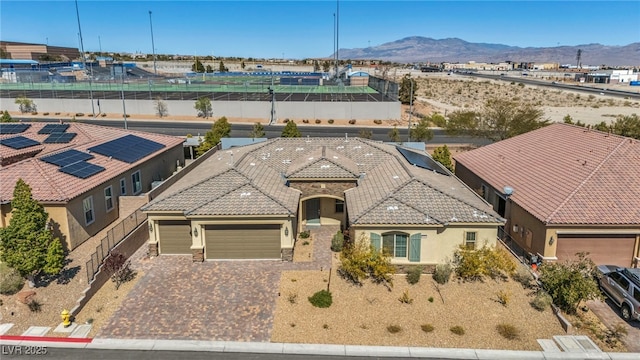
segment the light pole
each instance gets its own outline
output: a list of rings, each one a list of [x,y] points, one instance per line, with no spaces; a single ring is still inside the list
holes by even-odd
[[[336,73],[336,77],[337,75],[337,69],[336,50],[336,14],[334,11],[333,16],[333,41],[334,61],[334,65]]]
[[[154,67],[154,74],[157,75],[156,57],[155,52],[154,39],[153,35],[152,18],[152,11],[149,11],[150,28],[151,32],[152,48],[153,57]]]
[[[413,93],[413,79],[410,78],[411,83],[410,98],[410,110],[409,114],[408,131],[408,142],[411,142],[411,129],[412,113]]]
[[[99,44],[99,50],[102,57],[102,53],[101,40],[100,36],[98,36]]]
[[[84,50],[83,45],[81,29],[79,14],[78,4],[77,0],[75,0],[75,3],[77,19],[79,31],[80,43],[81,49],[82,55],[81,53],[84,69],[86,72],[86,62]],[[95,118],[95,113],[93,97],[92,86],[92,79],[90,75],[89,80],[89,85],[90,97],[92,110],[92,114]]]
[[[125,67],[123,62],[121,65],[122,66],[121,71],[121,93],[123,110],[124,126],[125,130],[128,129],[127,124],[127,118],[125,102],[124,87],[124,83]]]

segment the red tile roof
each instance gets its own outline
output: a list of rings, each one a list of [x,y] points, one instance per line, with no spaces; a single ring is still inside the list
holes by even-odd
[[[5,166],[0,166],[0,204],[12,200],[14,186],[20,177],[31,186],[34,199],[43,202],[66,202],[108,181],[137,166],[147,160],[183,143],[183,139],[178,137],[113,128],[81,123],[69,123],[70,127],[65,131],[71,133],[77,133],[76,137],[67,144],[49,144],[37,145],[42,149],[36,156]],[[123,136],[128,134],[132,134],[166,145],[166,147],[131,164],[107,157],[96,153],[92,153],[95,157],[87,162],[104,167],[105,171],[84,179],[60,172],[58,166],[39,160],[39,158],[71,149],[86,152],[88,148]],[[41,135],[36,133],[47,123],[31,123],[31,127],[19,135],[41,142],[48,137],[48,133]],[[0,145],[0,159],[19,156],[32,152],[35,147],[16,150],[6,146]],[[0,135],[0,138],[12,137],[17,135]]]
[[[615,225],[640,224],[640,141],[567,124],[557,123],[528,133],[455,156],[455,160],[497,190],[509,185],[515,190],[510,199],[537,218],[547,224],[600,224]]]

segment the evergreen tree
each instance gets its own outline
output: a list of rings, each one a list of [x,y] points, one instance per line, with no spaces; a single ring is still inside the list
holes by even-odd
[[[202,64],[197,58],[191,68],[191,70],[198,73],[202,73],[205,72],[205,68],[203,64]]]
[[[433,132],[429,127],[430,123],[428,119],[422,118],[415,127],[411,128],[410,131],[411,136],[411,140],[416,141],[427,141],[433,139]]]
[[[12,122],[16,122],[15,121],[6,110],[5,110],[0,118],[0,123]]]
[[[250,137],[255,139],[256,138],[261,138],[265,136],[265,133],[264,128],[262,124],[258,122],[256,122],[253,127],[251,132],[250,133]]]
[[[225,66],[223,62],[224,61],[220,61],[219,66],[219,72],[227,72],[228,70]]]
[[[433,150],[434,151],[433,155],[433,159],[443,165],[444,167],[453,172],[454,168],[452,162],[450,150],[448,148],[446,144],[444,145]]]
[[[394,142],[400,143],[401,141],[399,131],[397,128],[397,126],[395,126],[389,131],[388,135],[391,141]]]
[[[64,251],[59,239],[53,237],[52,231],[46,228],[48,215],[43,206],[33,199],[31,189],[23,180],[19,178],[14,189],[12,203],[12,217],[8,227],[0,229],[0,259],[19,272],[22,276],[26,276],[31,280],[42,272],[53,275],[59,273],[64,265]]]
[[[407,73],[402,79],[400,85],[398,96],[399,96],[399,101],[403,104],[410,104],[411,100],[411,96],[413,95],[413,101],[415,101],[416,96],[418,88],[418,85],[415,80]],[[413,92],[411,91],[412,89],[411,83],[413,83]]]
[[[212,111],[212,105],[210,100],[208,97],[204,96],[197,99],[195,104],[194,107],[198,112],[198,117],[202,117],[207,118],[211,115]]]
[[[206,73],[212,73],[214,72],[212,66],[210,65],[206,65]]]
[[[198,156],[202,154],[218,144],[223,137],[229,137],[231,130],[231,126],[228,121],[226,117],[223,116],[216,121],[212,126],[211,130],[206,133],[204,141],[196,150]]]
[[[297,137],[302,137],[301,133],[297,127],[297,126],[293,120],[292,120],[287,122],[287,123],[283,129],[281,136],[290,138]]]

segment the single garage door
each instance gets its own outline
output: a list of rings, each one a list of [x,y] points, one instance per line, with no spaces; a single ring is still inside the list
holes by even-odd
[[[159,250],[159,254],[191,254],[191,248],[192,243],[190,231],[190,221],[172,220],[164,220],[158,222]]]
[[[607,264],[628,267],[631,265],[635,241],[635,235],[619,235],[605,234],[601,235],[567,234],[559,234],[556,255],[559,261],[574,258],[576,253],[581,252],[590,252],[589,257],[597,264]]]
[[[272,225],[246,225],[224,226],[205,226],[205,255],[207,259],[280,259],[281,255],[280,224]]]

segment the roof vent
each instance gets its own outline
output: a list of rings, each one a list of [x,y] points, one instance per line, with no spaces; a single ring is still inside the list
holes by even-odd
[[[361,147],[359,144],[358,146],[354,146],[353,149],[361,149]]]
[[[395,179],[399,179],[399,176],[397,175],[395,175],[391,178]]]
[[[244,192],[240,194],[240,197],[247,197],[251,195],[251,192]]]
[[[309,157],[308,160],[310,161],[314,160],[314,157]]]
[[[281,146],[280,148],[276,148],[275,151],[282,151],[283,149]]]
[[[251,164],[250,162],[250,166],[255,166],[256,164],[252,162]]]
[[[366,152],[365,157],[371,156],[374,154],[370,153],[367,153]]]
[[[398,206],[394,205],[393,206],[389,206],[387,207],[387,211],[393,211],[398,210]]]
[[[330,165],[323,165],[322,164],[321,169],[326,169],[330,168]]]
[[[291,162],[291,160],[290,159],[286,159],[281,162],[284,164],[290,164]]]
[[[450,221],[454,222],[459,220],[457,218],[455,215],[455,214],[451,217]]]
[[[336,149],[344,149],[344,146],[340,145],[342,146],[337,146]]]
[[[302,147],[298,147],[298,149],[297,147],[295,151],[302,151],[305,149]]]
[[[334,154],[333,159],[338,159],[338,156],[335,156]]]

